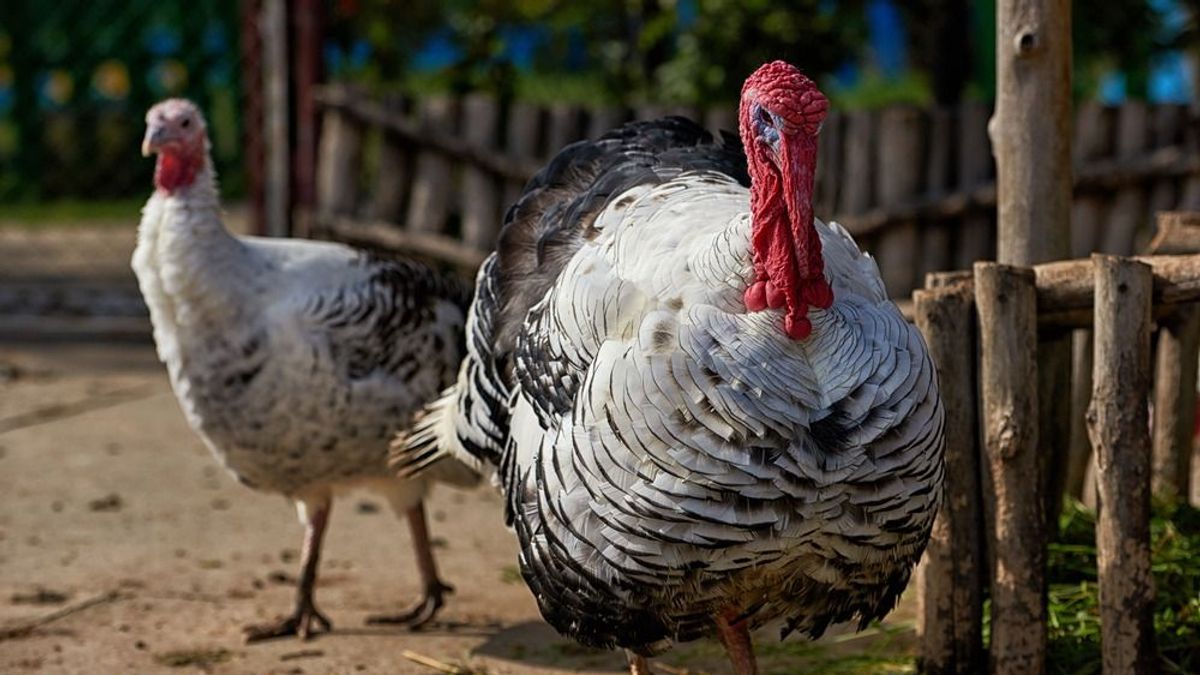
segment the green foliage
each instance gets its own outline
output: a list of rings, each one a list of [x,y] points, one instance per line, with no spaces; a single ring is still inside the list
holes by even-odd
[[[1061,518],[1059,541],[1050,544],[1048,563],[1049,595],[1049,662],[1052,673],[1082,675],[1100,672],[1100,631],[1095,534],[1095,513],[1072,501],[1065,505]],[[1155,629],[1164,673],[1200,673],[1200,511],[1189,507],[1156,505],[1151,523],[1152,569],[1156,592]]]
[[[741,81],[756,67],[769,59],[786,58],[817,78],[854,56],[866,37],[861,0],[831,3],[820,0],[798,0],[785,4],[762,0],[696,0],[694,18],[682,17],[676,0],[600,0],[579,3],[568,0],[467,0],[396,2],[385,0],[364,0],[357,15],[333,18],[333,36],[344,42],[363,35],[373,46],[373,57],[354,78],[378,86],[399,82],[406,90],[489,91],[502,95],[597,103],[642,103],[715,104],[736,101]],[[417,47],[438,29],[448,29],[448,38],[462,49],[456,61],[432,75],[411,75],[408,68]],[[544,42],[538,47],[532,72],[518,71],[505,57],[507,28],[533,26],[544,29]]]
[[[908,104],[920,106],[929,106],[933,102],[931,89],[927,78],[922,73],[910,72],[896,79],[887,79],[875,72],[869,72],[852,88],[828,87],[826,92],[836,108],[843,109],[873,109],[895,104]]]
[[[789,60],[814,77],[820,77],[856,55],[858,46],[865,42],[866,32],[861,1],[847,1],[832,3],[815,0],[799,0],[785,4],[763,0],[696,0],[698,12],[694,22],[676,33],[677,17],[674,3],[665,2],[660,5],[660,12],[646,17],[639,33],[639,45],[648,56],[640,59],[621,53],[626,69],[617,83],[647,95],[652,91],[663,101],[686,104],[736,101],[739,91],[738,84],[761,63],[775,59]]]

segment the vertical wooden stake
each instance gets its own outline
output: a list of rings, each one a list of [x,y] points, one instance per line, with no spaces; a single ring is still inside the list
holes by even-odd
[[[357,179],[362,147],[362,128],[346,115],[334,108],[324,111],[322,130],[317,160],[316,186],[317,192],[317,210],[323,217],[338,216],[352,216],[357,202]],[[349,89],[341,89],[343,96],[350,96]]]
[[[447,158],[431,151],[423,151],[418,154],[414,171],[414,176],[406,220],[406,224],[409,229],[420,232],[440,232],[445,227],[452,197],[452,164]],[[419,119],[424,130],[431,134],[449,134],[455,131],[456,106],[454,101],[445,97],[437,96],[421,100],[418,106]]]
[[[973,674],[981,671],[983,661],[981,629],[982,612],[983,570],[981,533],[983,520],[981,503],[976,398],[973,291],[969,280],[943,286],[934,278],[929,289],[914,292],[916,323],[924,335],[938,372],[940,393],[946,410],[945,431],[945,483],[943,501],[920,569],[921,609],[918,619],[921,638],[921,672],[933,674]]]
[[[410,144],[391,134],[382,132],[379,139],[378,162],[368,213],[373,220],[392,222],[402,222],[405,200],[408,193],[411,173],[410,158],[412,150]],[[407,111],[406,101],[401,96],[391,96],[383,99],[382,104],[390,113],[399,116],[404,116]]]
[[[882,110],[879,119],[880,141],[876,168],[879,206],[886,208],[910,200],[920,192],[923,175],[922,152],[925,142],[925,128],[920,110],[912,106],[896,105]],[[919,253],[919,234],[915,220],[895,223],[881,234],[872,254],[877,258],[889,296],[904,297],[910,295],[917,282],[916,257]]]
[[[1153,493],[1166,499],[1187,501],[1190,492],[1191,474],[1192,439],[1195,417],[1197,365],[1200,342],[1200,307],[1186,306],[1176,315],[1163,322],[1159,333],[1155,380],[1152,467],[1151,477]]]
[[[1075,330],[1072,339],[1072,369],[1070,415],[1070,440],[1064,472],[1064,494],[1082,500],[1084,496],[1088,464],[1091,457],[1091,446],[1086,427],[1086,412],[1091,399],[1092,389],[1092,373],[1093,343],[1091,330]]]
[[[495,177],[488,173],[468,166],[464,169],[462,179],[462,238],[465,243],[483,251],[490,251],[495,242],[502,220]],[[499,107],[495,98],[487,94],[475,93],[467,96],[463,103],[462,118],[465,138],[476,147],[491,149],[497,136],[499,120]]]
[[[1095,312],[1094,391],[1087,421],[1097,460],[1100,509],[1097,524],[1102,666],[1106,675],[1139,675],[1157,672],[1153,622],[1154,595],[1150,551],[1150,445],[1147,403],[1150,371],[1150,340],[1152,277],[1150,266],[1121,257],[1095,255]]]
[[[992,586],[992,627],[990,671],[993,675],[1039,675],[1045,672],[1046,641],[1045,572],[1047,539],[1041,463],[1038,450],[1037,328],[1035,278],[1031,269],[981,262],[974,265],[976,297],[980,328],[981,358],[980,380],[983,403],[985,450],[994,493],[994,519],[989,543],[994,554]]]

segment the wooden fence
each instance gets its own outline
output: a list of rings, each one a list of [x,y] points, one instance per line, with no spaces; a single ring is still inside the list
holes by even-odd
[[[1038,346],[1069,330],[1090,329],[1094,335],[1091,372],[1075,375],[1087,382],[1086,432],[1097,462],[1096,480],[1100,503],[1097,536],[1103,670],[1106,674],[1158,673],[1152,621],[1154,594],[1150,571],[1150,494],[1187,498],[1187,466],[1192,457],[1197,352],[1200,345],[1194,323],[1200,295],[1200,255],[1122,257],[1096,254],[1089,259],[1055,262],[1024,268],[978,261],[971,272],[934,273],[914,296],[914,318],[926,337],[938,369],[946,413],[946,496],[919,574],[922,669],[930,673],[1038,674],[1046,672],[1047,622],[1045,596],[1048,540],[1043,473],[1048,465],[1038,457]],[[1165,214],[1152,250],[1196,250],[1197,228],[1177,228],[1179,216]],[[981,632],[984,595],[991,597],[991,642],[987,668]],[[1158,330],[1157,368],[1152,368],[1152,332]],[[1154,403],[1153,425],[1149,416],[1149,400]]]
[[[333,84],[316,92],[323,124],[317,161],[317,207],[296,217],[301,233],[404,249],[472,269],[492,247],[504,213],[527,179],[569,141],[596,136],[626,120],[651,118],[670,113],[688,115],[713,130],[736,130],[734,108],[699,110],[660,107],[587,109],[566,105],[542,107],[519,103],[504,105],[481,94],[458,98],[372,98],[350,88]],[[893,297],[906,297],[928,272],[969,268],[974,261],[993,258],[995,246],[995,205],[994,168],[986,129],[991,110],[985,104],[967,103],[954,109],[923,110],[909,106],[830,113],[822,131],[816,192],[816,214],[841,221],[877,259]],[[1130,254],[1149,228],[1154,211],[1200,207],[1200,133],[1183,106],[1130,103],[1118,108],[1087,104],[1078,111],[1074,248],[1077,256],[1096,251]]]

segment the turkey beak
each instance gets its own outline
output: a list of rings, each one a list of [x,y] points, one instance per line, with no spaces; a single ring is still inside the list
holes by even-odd
[[[162,126],[156,125],[150,125],[147,129],[141,148],[143,157],[148,157],[160,148],[166,136],[166,131]]]

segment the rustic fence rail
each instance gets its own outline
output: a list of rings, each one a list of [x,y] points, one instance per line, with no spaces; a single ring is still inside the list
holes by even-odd
[[[914,295],[914,318],[927,337],[947,402],[946,436],[956,447],[946,448],[947,492],[920,572],[922,668],[927,673],[974,673],[982,671],[983,648],[980,632],[984,595],[991,595],[990,673],[1045,673],[1047,621],[1045,609],[1046,545],[1042,471],[1037,455],[1037,356],[1039,347],[1066,329],[1090,328],[1095,332],[1086,374],[1076,371],[1075,389],[1087,385],[1085,426],[1098,484],[1097,550],[1104,673],[1158,673],[1152,618],[1154,600],[1150,569],[1150,495],[1186,500],[1188,467],[1191,463],[1197,355],[1200,344],[1195,318],[1200,310],[1200,254],[1125,257],[1102,255],[1025,267],[978,262],[972,275],[960,272],[931,275]],[[1158,241],[1190,242],[1198,233],[1188,215],[1162,214]],[[1152,368],[1152,332],[1158,331],[1158,367]],[[988,534],[979,551],[981,523]],[[1153,425],[1148,403],[1154,401]]]
[[[328,85],[315,94],[324,125],[317,159],[317,207],[296,217],[302,233],[405,248],[469,269],[492,247],[506,209],[536,170],[568,142],[598,135],[624,121],[681,113],[702,122],[713,132],[736,130],[734,108],[583,108],[560,104],[542,107],[521,103],[505,104],[477,93],[460,98],[373,97],[348,86]],[[991,108],[971,101],[955,108],[921,109],[909,106],[831,113],[823,128],[815,201],[819,215],[838,219],[879,259],[893,297],[906,297],[929,272],[968,268],[976,260],[992,258],[995,251],[995,172],[986,127]],[[1155,210],[1200,207],[1200,132],[1183,106],[1130,103],[1117,108],[1086,104],[1077,111],[1074,250],[1082,256],[1095,250],[1128,255],[1147,237]]]

